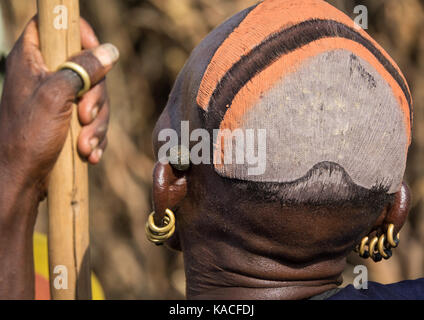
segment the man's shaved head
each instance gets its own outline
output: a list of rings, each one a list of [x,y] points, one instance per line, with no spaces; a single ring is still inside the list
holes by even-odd
[[[286,200],[316,201],[320,200],[348,200],[367,190],[391,194],[399,191],[405,170],[407,153],[411,138],[412,104],[408,86],[399,68],[386,52],[365,31],[356,29],[351,19],[324,1],[316,0],[267,0],[236,15],[215,30],[196,48],[178,79],[163,117],[168,118],[167,125],[178,131],[182,120],[189,120],[191,129],[202,128],[213,130],[266,130],[266,156],[265,171],[258,175],[249,175],[248,164],[224,163],[224,143],[213,138],[212,162],[216,173],[225,178],[262,184],[277,183],[286,190]],[[251,151],[258,154],[259,145]]]
[[[191,165],[187,171],[179,171],[159,161],[154,172],[154,207],[159,216],[167,207],[176,211],[177,233],[168,245],[183,250],[187,280],[187,294],[189,298],[303,298],[333,288],[340,283],[347,255],[362,238],[371,232],[383,232],[387,223],[394,223],[398,232],[406,219],[409,201],[407,189],[402,183],[411,136],[412,110],[411,96],[404,76],[389,55],[365,32],[356,28],[352,20],[335,8],[321,0],[266,0],[237,14],[210,33],[193,52],[176,82],[167,105],[156,126],[154,140],[156,155],[163,145],[158,136],[162,129],[174,129],[182,137],[181,121],[187,121],[191,132],[199,128],[209,133],[211,162]],[[234,145],[230,153],[242,152],[253,154],[265,153],[263,172],[251,174],[248,162],[225,162],[227,149],[220,132],[237,132],[247,137],[249,130],[266,132],[266,139],[253,144]],[[187,146],[194,151],[195,142]],[[230,154],[232,159],[237,159],[237,154]]]

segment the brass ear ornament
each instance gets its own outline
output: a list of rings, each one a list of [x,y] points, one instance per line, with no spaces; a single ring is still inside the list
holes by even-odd
[[[376,249],[376,246],[378,242],[379,238],[376,236],[370,241],[369,246],[369,253],[371,258],[374,262],[378,262],[382,260],[382,256],[380,254]]]
[[[385,239],[386,241],[386,237],[383,233],[383,235],[381,235],[378,241],[378,250],[381,256],[386,260],[387,260],[392,256],[392,252],[390,248],[386,248]]]
[[[369,237],[367,236],[362,239],[360,244],[356,247],[355,251],[358,252],[359,256],[366,259],[370,257],[374,262],[378,262],[383,259],[390,259],[392,255],[392,248],[396,248],[399,244],[399,232],[395,238],[393,235],[394,229],[394,225],[390,224],[386,233],[381,235],[380,237],[374,236],[369,242]],[[367,245],[368,249],[365,248]]]
[[[394,225],[392,224],[390,224],[387,231],[387,241],[389,245],[393,248],[396,248],[399,244],[400,240],[399,239],[399,232],[395,238],[393,236],[394,229]]]
[[[170,150],[170,156],[168,160],[173,168],[179,171],[186,171],[189,169],[190,165],[190,152],[188,148],[186,146],[182,145],[174,145]]]
[[[161,245],[165,242],[171,238],[175,231],[175,214],[169,209],[165,209],[165,216],[163,219],[163,227],[159,227],[155,224],[154,219],[155,212],[153,211],[150,215],[146,223],[145,230],[147,239],[153,243],[157,245]]]
[[[367,243],[369,238],[368,237],[364,237],[361,241],[361,243],[358,250],[359,254],[359,256],[365,259],[369,258],[369,252],[365,250],[365,246]]]

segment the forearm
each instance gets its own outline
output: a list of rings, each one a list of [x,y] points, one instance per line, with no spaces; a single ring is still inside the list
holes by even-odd
[[[36,188],[28,187],[20,187],[18,182],[8,178],[4,170],[0,174],[1,181],[0,182],[0,299],[34,299],[34,277],[33,254],[33,233],[39,200],[39,194]]]

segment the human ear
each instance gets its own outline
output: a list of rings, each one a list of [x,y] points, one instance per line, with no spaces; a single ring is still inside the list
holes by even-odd
[[[384,259],[389,259],[392,255],[392,248],[396,248],[399,243],[399,238],[398,234],[407,219],[411,202],[410,192],[409,188],[404,181],[400,190],[395,195],[393,203],[386,206],[375,223],[373,228],[370,234],[362,239],[360,245],[357,246],[357,251],[361,257],[366,258],[371,257],[376,263]],[[364,248],[368,246],[367,250]]]
[[[400,231],[407,219],[409,212],[411,204],[411,194],[409,186],[403,181],[400,191],[395,194],[395,200],[388,213],[383,223],[383,227],[387,228],[390,224],[394,224],[395,228],[394,229],[394,234],[396,234]]]
[[[380,228],[386,231],[390,224],[394,224],[394,234],[396,234],[400,231],[407,219],[410,208],[411,202],[411,195],[409,187],[405,182],[403,182],[400,190],[395,195],[395,199],[392,205],[385,209],[385,211],[376,222],[375,227],[376,229]]]
[[[157,226],[163,226],[163,220],[165,216],[165,212],[168,208],[175,213],[177,222],[179,217],[177,215],[180,204],[187,194],[187,171],[180,171],[176,169],[170,164],[167,162],[158,161],[155,166],[153,173],[153,207],[155,212],[154,217],[154,221]],[[178,227],[173,235],[166,244],[171,248],[175,250],[181,250],[178,233]]]

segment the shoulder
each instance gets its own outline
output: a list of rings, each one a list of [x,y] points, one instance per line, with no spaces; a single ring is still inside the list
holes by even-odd
[[[342,289],[336,294],[330,297],[328,300],[424,300],[424,278],[420,279],[403,281],[402,282],[386,285],[374,282],[368,282],[368,289],[363,289],[357,290],[351,285],[348,286]]]

